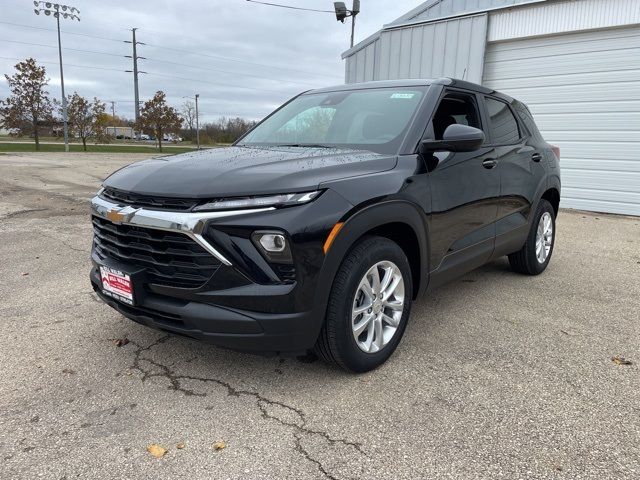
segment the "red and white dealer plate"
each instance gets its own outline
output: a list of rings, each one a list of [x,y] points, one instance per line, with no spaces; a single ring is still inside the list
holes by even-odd
[[[100,266],[100,270],[102,285],[102,290],[104,294],[129,305],[133,305],[133,287],[130,276],[120,271],[104,266]]]

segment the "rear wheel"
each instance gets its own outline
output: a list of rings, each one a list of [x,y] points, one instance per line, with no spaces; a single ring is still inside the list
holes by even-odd
[[[379,366],[391,356],[401,339],[409,316],[412,298],[412,280],[408,261],[402,249],[395,243],[383,237],[366,237],[351,250],[341,265],[334,281],[329,300],[326,320],[314,351],[326,361],[333,362],[345,369],[357,372],[366,372]]]
[[[526,242],[522,249],[508,256],[512,269],[517,272],[532,275],[537,275],[543,272],[547,267],[550,261],[553,250],[555,239],[555,212],[551,204],[547,200],[543,199],[540,201]]]

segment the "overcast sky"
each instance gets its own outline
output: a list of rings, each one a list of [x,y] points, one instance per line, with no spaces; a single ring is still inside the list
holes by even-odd
[[[76,0],[71,4],[81,10],[81,23],[62,19],[65,86],[68,94],[76,91],[86,97],[96,96],[104,101],[116,100],[116,114],[133,118],[133,75],[123,71],[132,68],[130,59],[123,57],[131,54],[131,45],[123,42],[131,39],[131,27],[138,27],[138,40],[147,44],[138,46],[138,55],[148,58],[139,62],[139,68],[149,74],[140,76],[140,99],[148,99],[158,90],[164,90],[171,104],[178,106],[185,100],[181,97],[200,93],[202,121],[209,122],[221,116],[241,116],[254,119],[260,118],[300,91],[344,82],[344,64],[340,54],[349,47],[350,23],[338,23],[333,14],[299,11],[261,5],[242,0],[175,1],[143,0],[113,1]],[[16,60],[32,57],[45,66],[50,80],[49,93],[57,99],[60,95],[55,18],[42,15],[36,17],[32,0],[0,0],[0,73],[13,73]],[[362,0],[361,12],[356,23],[356,42],[367,37],[383,26],[423,2],[419,0]],[[310,8],[333,10],[333,2],[328,0],[265,0],[271,2]],[[9,91],[3,77],[0,81],[0,98],[6,97]]]

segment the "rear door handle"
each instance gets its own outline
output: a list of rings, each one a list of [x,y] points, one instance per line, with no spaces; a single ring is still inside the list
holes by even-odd
[[[488,158],[489,159],[485,159],[482,163],[482,166],[487,169],[491,169],[495,167],[497,164],[498,163],[496,159]]]
[[[532,161],[536,162],[540,162],[542,158],[541,154],[536,152],[537,153],[532,154],[532,158],[531,156]]]

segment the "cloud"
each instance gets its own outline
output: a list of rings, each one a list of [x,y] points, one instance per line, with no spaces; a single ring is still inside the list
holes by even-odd
[[[131,45],[123,41],[131,39],[131,28],[138,27],[137,40],[146,44],[138,46],[138,55],[147,58],[139,62],[139,69],[149,73],[140,75],[140,97],[147,100],[158,90],[164,90],[170,102],[177,106],[184,101],[183,97],[199,93],[203,120],[211,121],[220,116],[238,116],[259,119],[297,93],[313,88],[344,83],[344,65],[340,54],[349,47],[350,23],[337,23],[333,14],[306,12],[277,8],[236,0],[177,2],[151,0],[98,2],[87,0],[78,0],[71,3],[81,10],[81,23],[62,20],[65,86],[68,91],[77,91],[88,98],[96,96],[104,101],[115,101],[118,114],[132,118],[134,109],[132,74],[124,72],[131,69]],[[33,26],[28,28],[0,23],[0,72],[11,74],[16,60],[32,56],[44,64],[51,79],[49,91],[54,97],[59,97],[56,31],[54,18],[34,15],[31,1],[4,0],[2,22]],[[415,0],[396,0],[391,8],[386,0],[366,0],[357,21],[356,39],[363,39],[390,21],[421,3]],[[323,0],[280,0],[285,3],[313,8],[332,9],[332,2]],[[8,94],[6,82],[0,82],[0,98]]]

